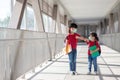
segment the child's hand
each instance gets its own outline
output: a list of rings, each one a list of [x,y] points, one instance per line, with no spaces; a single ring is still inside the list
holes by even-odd
[[[84,39],[85,42],[89,42],[89,40],[88,39]]]
[[[95,51],[90,51],[90,55],[91,54],[97,51],[98,50],[93,50]]]
[[[90,51],[90,54],[94,53],[94,51]]]
[[[87,40],[88,39],[84,39],[85,43]]]
[[[76,36],[76,39],[79,39],[81,37]]]

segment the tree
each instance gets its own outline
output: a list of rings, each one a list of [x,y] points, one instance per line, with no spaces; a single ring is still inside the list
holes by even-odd
[[[0,27],[7,27],[10,20],[10,16],[6,16],[8,17],[4,18],[4,20],[0,20]]]

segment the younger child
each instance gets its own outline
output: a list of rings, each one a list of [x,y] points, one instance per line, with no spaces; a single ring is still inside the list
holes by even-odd
[[[97,57],[94,58],[90,55],[93,53],[97,51],[101,51],[101,49],[99,43],[98,44],[99,39],[96,33],[92,32],[93,33],[90,33],[89,39],[84,40],[87,42],[89,48],[88,49],[88,67],[89,71],[88,74],[91,74],[92,62],[94,66],[94,71],[96,75],[97,73]],[[89,51],[91,50],[89,49],[92,45],[93,46],[96,45],[97,49],[93,51]]]

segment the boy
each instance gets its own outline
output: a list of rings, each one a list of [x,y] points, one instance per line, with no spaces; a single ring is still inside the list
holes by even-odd
[[[69,28],[69,33],[66,38],[66,40],[68,40],[70,45],[71,45],[72,50],[69,54],[68,52],[69,59],[70,73],[73,75],[77,75],[76,68],[76,60],[77,54],[77,50],[76,47],[77,49],[77,44],[78,40],[77,37],[79,37],[79,39],[84,40],[84,38],[80,36],[80,35],[76,33],[77,31],[77,25],[74,23],[72,23]]]

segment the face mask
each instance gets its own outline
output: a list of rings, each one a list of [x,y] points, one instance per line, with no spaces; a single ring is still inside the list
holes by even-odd
[[[92,41],[93,40],[92,37],[88,37],[90,38],[88,39]]]
[[[77,29],[74,29],[72,32],[76,33],[77,31]]]

